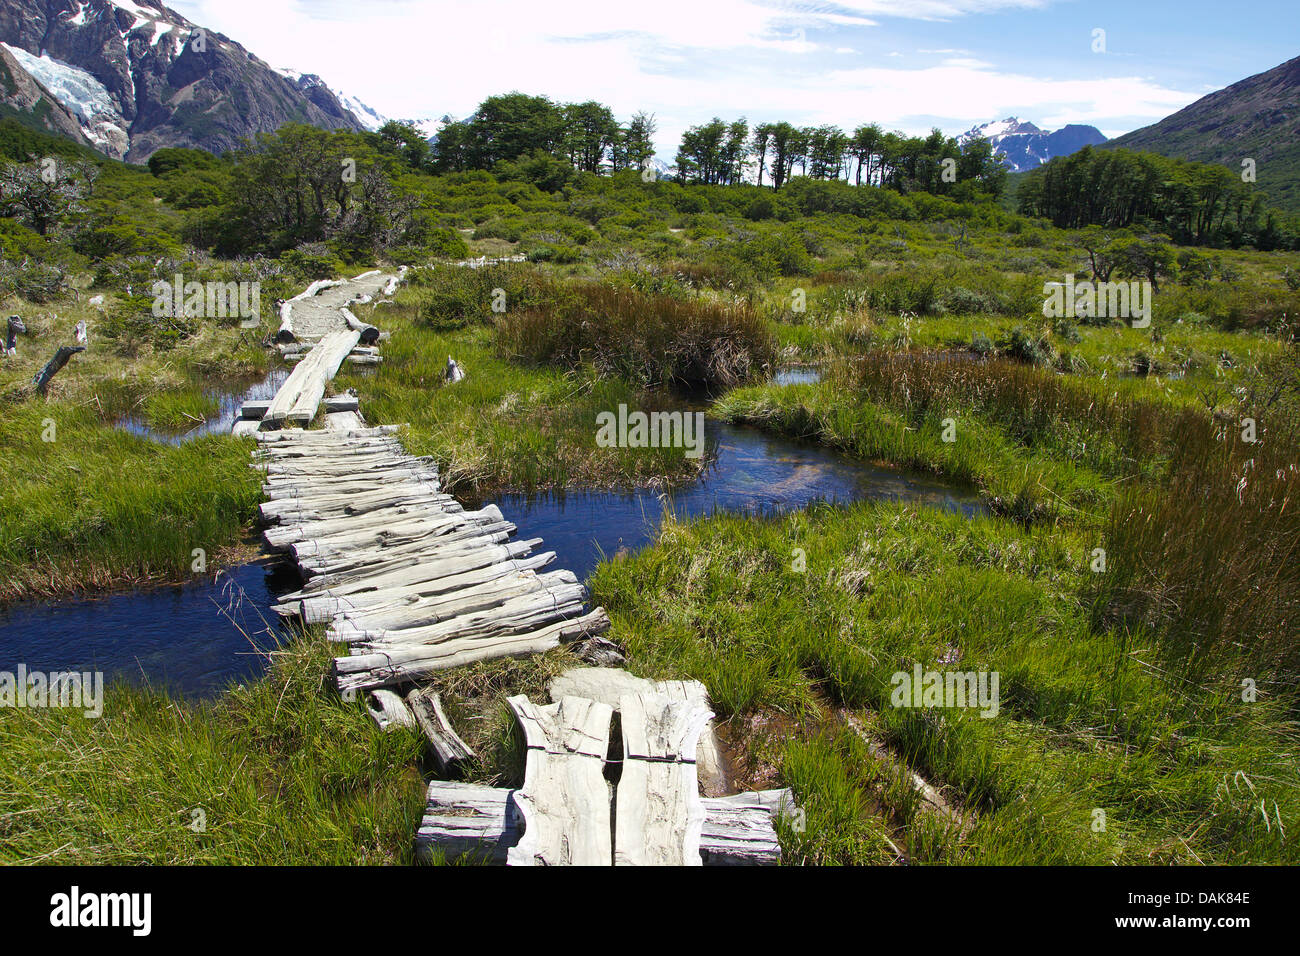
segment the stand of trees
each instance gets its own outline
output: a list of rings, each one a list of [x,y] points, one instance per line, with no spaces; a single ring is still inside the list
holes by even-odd
[[[564,158],[574,170],[599,174],[606,166],[614,171],[644,165],[654,154],[652,142],[656,129],[654,116],[638,111],[626,125],[618,123],[610,109],[594,101],[574,104],[559,104],[545,97],[514,92],[485,99],[470,119],[444,127],[424,164],[432,172],[459,172],[491,169],[499,162],[518,162],[541,154]],[[380,131],[382,138],[405,140],[399,124],[389,124]]]
[[[1086,147],[1066,157],[1057,157],[1028,174],[1018,192],[1019,212],[1047,219],[1062,228],[1151,226],[1185,244],[1254,244],[1263,249],[1276,248],[1284,240],[1277,214],[1264,208],[1265,196],[1227,167],[1119,149],[1096,150]]]
[[[976,140],[963,147],[936,128],[927,137],[908,137],[873,124],[860,125],[851,135],[832,125],[801,128],[785,122],[750,125],[744,117],[728,123],[718,118],[686,130],[675,157],[680,182],[730,186],[751,181],[780,190],[794,175],[888,188],[901,193],[924,192],[969,200],[979,193],[997,197],[1004,189],[1006,172],[987,140]],[[608,107],[594,101],[565,105],[543,97],[515,92],[485,99],[470,119],[444,127],[431,149],[412,126],[390,122],[376,134],[381,151],[401,154],[413,168],[434,172],[493,171],[503,162],[522,168],[529,179],[548,189],[561,187],[571,171],[597,174],[645,167],[654,155],[655,117],[641,111],[621,125]]]
[[[936,128],[924,138],[883,131],[878,124],[862,124],[850,136],[835,126],[798,128],[787,122],[759,124],[751,131],[743,118],[728,125],[716,117],[709,123],[686,130],[676,157],[679,176],[685,182],[728,185],[740,182],[752,170],[760,187],[766,183],[779,190],[796,174],[819,180],[841,180],[857,185],[875,185],[905,193],[917,191],[968,198],[973,190],[996,196],[1004,189],[1006,172],[987,140],[976,140],[963,147]]]

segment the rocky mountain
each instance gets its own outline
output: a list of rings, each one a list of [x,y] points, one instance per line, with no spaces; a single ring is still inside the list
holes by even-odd
[[[84,145],[88,143],[82,132],[80,122],[53,94],[26,71],[12,53],[0,44],[0,117],[10,116],[35,129],[68,137]]]
[[[1089,125],[1069,124],[1053,132],[1044,131],[1030,122],[1022,122],[1016,116],[976,126],[958,138],[962,144],[977,138],[987,138],[1002,156],[1004,164],[1016,173],[1034,168],[1054,157],[1068,155],[1086,145],[1095,145],[1106,142],[1106,137],[1094,127]]]
[[[158,149],[171,146],[197,147],[216,153],[235,147],[243,137],[274,130],[287,122],[301,122],[325,128],[363,129],[363,125],[317,77],[289,80],[228,37],[194,24],[156,0],[0,0],[0,40],[23,69],[58,99],[77,120],[84,137],[107,155],[141,163]]]
[[[393,118],[378,111],[356,97],[334,88],[328,87],[321,78],[313,74],[303,74],[291,69],[283,68],[278,71],[306,92],[312,90],[325,90],[356,118],[365,129],[375,132]],[[448,124],[456,121],[451,115],[445,114],[440,117],[403,120],[410,123],[428,139],[435,143],[439,133]]]
[[[1256,183],[1278,207],[1300,213],[1300,56],[1265,72],[1247,78],[1208,95],[1155,124],[1108,141],[1107,146],[1150,151],[1175,158],[1224,164],[1238,172],[1244,172],[1243,160],[1253,159]]]

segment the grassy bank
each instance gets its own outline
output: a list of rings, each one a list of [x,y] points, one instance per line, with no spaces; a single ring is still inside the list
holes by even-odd
[[[103,718],[87,719],[79,711],[0,708],[0,861],[66,864],[206,864],[333,865],[406,863],[412,860],[412,837],[423,801],[419,771],[420,743],[412,732],[381,734],[358,704],[343,707],[327,680],[329,651],[322,640],[303,639],[276,653],[267,676],[202,705],[183,703],[147,689],[117,686],[107,690]]]
[[[888,505],[861,505],[846,509],[826,507],[763,522],[728,516],[665,528],[655,548],[601,566],[593,581],[594,598],[612,611],[615,638],[625,643],[639,673],[663,677],[693,677],[706,683],[740,758],[742,779],[792,784],[808,812],[807,832],[785,834],[791,857],[819,862],[891,862],[897,846],[918,862],[1023,863],[1297,862],[1295,847],[1275,824],[1299,810],[1294,729],[1281,699],[1266,695],[1247,705],[1230,677],[1201,687],[1167,679],[1144,634],[1094,629],[1090,623],[1088,537]],[[991,719],[974,710],[892,707],[890,675],[921,668],[1000,672],[1001,708]],[[894,765],[871,755],[855,724],[938,787],[973,824],[964,829],[927,814]],[[806,554],[806,571],[795,571],[796,547]],[[1105,831],[1094,830],[1097,809],[1105,812]]]
[[[7,409],[0,422],[0,480],[7,491],[0,498],[0,598],[57,594],[73,590],[187,578],[200,548],[208,565],[218,567],[225,553],[240,546],[261,495],[259,479],[249,467],[249,443],[217,434],[174,446],[149,441],[103,423],[92,409],[61,403],[31,402]]]

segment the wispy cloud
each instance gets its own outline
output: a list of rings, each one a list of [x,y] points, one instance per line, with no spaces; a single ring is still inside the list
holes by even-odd
[[[942,42],[917,49],[914,38],[930,29],[925,22],[1046,8],[1051,0],[657,0],[651,5],[589,0],[544,4],[519,0],[477,0],[472,4],[418,0],[172,0],[184,16],[230,35],[272,64],[320,74],[331,84],[391,116],[412,117],[468,113],[485,96],[514,89],[570,100],[600,99],[624,117],[641,108],[659,115],[661,152],[670,152],[685,128],[715,115],[851,126],[868,120],[918,133],[936,124],[954,133],[982,121],[1014,112],[1048,128],[1062,121],[1092,122],[1112,130],[1130,128],[1162,117],[1200,96],[1139,76],[1074,78],[1003,67],[988,51]],[[902,51],[915,50],[917,67]],[[894,24],[909,25],[896,37]]]

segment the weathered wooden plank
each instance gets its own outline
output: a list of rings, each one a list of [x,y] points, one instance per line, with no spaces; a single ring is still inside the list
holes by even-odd
[[[343,595],[435,582],[462,572],[474,570],[525,556],[536,546],[542,543],[540,538],[466,550],[449,557],[414,565],[410,567],[349,581],[329,582],[315,587],[316,578],[310,581],[300,590],[284,596],[283,600],[293,600],[308,596]]]
[[[307,541],[326,542],[339,535],[356,538],[368,531],[388,541],[403,535],[410,537],[422,536],[434,539],[467,526],[479,526],[498,523],[500,512],[484,510],[473,512],[449,511],[439,504],[419,503],[395,503],[359,515],[324,519],[296,524],[281,524],[264,529],[263,538],[272,549],[284,550],[299,542]]]
[[[555,587],[520,595],[481,610],[468,611],[437,623],[397,629],[370,629],[358,627],[346,620],[336,622],[333,633],[353,644],[355,653],[369,653],[401,645],[437,643],[455,638],[485,638],[531,631],[557,620],[581,616],[588,594],[583,584],[563,584]]]
[[[427,536],[410,539],[384,539],[380,544],[365,547],[357,546],[339,549],[328,543],[322,546],[319,541],[298,542],[290,548],[304,574],[312,578],[333,576],[336,581],[358,576],[367,571],[390,570],[418,563],[430,551],[488,546],[506,543],[517,528],[509,522],[502,521],[489,524],[470,523],[435,538]]]
[[[313,497],[324,494],[332,495],[370,492],[381,486],[421,482],[437,484],[439,477],[435,469],[417,468],[409,470],[406,474],[389,477],[382,482],[376,482],[373,477],[352,478],[325,480],[277,480],[264,482],[262,488],[263,496],[269,500],[309,500]]]
[[[623,765],[616,796],[615,865],[700,865],[700,835],[704,820],[695,767],[696,741],[713,713],[696,701],[649,693],[626,694],[619,703],[623,742]]]
[[[557,704],[537,706],[521,695],[507,699],[524,734],[527,749],[524,785],[514,798],[523,822],[523,836],[506,856],[509,866],[559,865],[612,865],[609,789],[603,775],[613,713],[607,704],[567,696]]]
[[[327,397],[323,401],[326,412],[331,413],[350,411],[359,411],[360,405],[359,397],[354,394],[343,394]]]
[[[270,462],[284,461],[295,458],[342,457],[364,452],[388,451],[397,454],[404,454],[404,448],[399,440],[390,436],[366,437],[359,438],[336,436],[333,442],[290,442],[260,443],[254,455],[255,460]]]
[[[406,645],[362,656],[336,657],[334,661],[336,684],[340,692],[346,693],[414,682],[442,670],[492,658],[545,653],[564,642],[578,640],[591,634],[604,632],[610,625],[608,614],[599,607],[583,617],[558,622],[528,634],[510,635],[487,640],[453,640],[431,645]]]
[[[781,858],[781,849],[773,823],[773,813],[761,803],[739,805],[715,798],[703,798],[705,817],[700,836],[700,850],[702,863],[707,866],[734,865],[777,865]]]
[[[521,823],[514,790],[475,784],[434,780],[428,784],[424,813],[415,840],[417,858],[426,861],[439,854],[449,862],[461,861],[505,865],[509,852],[521,839]],[[789,791],[765,791],[719,799],[703,799],[705,818],[701,834],[700,855],[703,865],[774,865],[780,862],[780,847],[768,808],[769,794],[785,794]],[[753,798],[749,803],[735,802],[743,798]]]
[[[327,411],[325,418],[325,429],[337,431],[345,431],[361,427],[365,424],[359,412],[351,410],[344,411]]]
[[[249,467],[264,472],[268,480],[287,480],[292,478],[311,477],[317,480],[352,474],[364,477],[377,478],[394,471],[419,470],[425,464],[405,454],[377,449],[378,450],[336,456],[324,455],[285,459],[272,462],[252,462]]]
[[[613,667],[574,667],[551,680],[548,690],[552,701],[566,695],[584,696],[610,704],[617,711],[625,694],[658,693],[676,700],[691,701],[708,710],[709,706],[707,689],[699,681],[652,681],[634,676],[624,670]],[[730,787],[722,753],[710,720],[699,736],[696,757],[697,775],[706,796],[725,793]]]
[[[447,512],[440,503],[419,501],[403,502],[387,502],[374,508],[357,514],[323,518],[301,523],[276,525],[264,529],[263,538],[272,549],[283,550],[298,541],[327,539],[336,534],[354,535],[367,530],[419,529],[434,532],[448,532],[467,524],[480,524],[493,523],[498,520],[495,515],[478,512]]]
[[[340,612],[352,607],[362,606],[372,600],[381,604],[396,600],[418,598],[450,593],[518,571],[540,569],[555,559],[555,552],[547,552],[522,559],[509,561],[415,586],[384,591],[369,592],[353,597],[326,594],[302,598],[300,602],[289,602],[274,608],[281,616],[300,615],[305,623],[318,623],[333,620]]]
[[[276,443],[293,443],[318,442],[337,443],[338,435],[321,431],[307,431],[292,429],[271,429],[259,434],[259,445],[264,446]],[[390,435],[397,434],[405,426],[396,424],[387,424],[371,426],[353,433],[350,437],[358,438]]]
[[[520,818],[516,802],[516,791],[479,785],[434,780],[428,784],[425,809],[415,839],[417,858],[426,861],[439,854],[449,862],[468,861],[504,865],[510,849],[518,843],[520,835]]]
[[[341,330],[324,336],[295,367],[276,394],[264,417],[269,424],[275,425],[281,422],[306,423],[314,417],[328,383],[336,374],[343,360],[359,340],[359,333],[351,330]]]
[[[550,592],[556,587],[577,583],[576,575],[566,570],[540,575],[531,571],[516,573],[447,595],[430,598],[419,597],[340,610],[334,625],[327,633],[331,640],[350,640],[353,634],[371,632],[381,629],[393,630],[416,627],[451,620],[457,616],[500,606],[512,597],[539,592]]]
[[[443,776],[452,774],[463,762],[474,759],[474,753],[455,731],[443,710],[440,695],[428,687],[411,691],[407,696],[406,702],[418,725],[425,736],[429,752]]]
[[[263,502],[259,509],[260,516],[267,522],[302,523],[346,515],[363,514],[386,506],[398,504],[420,504],[445,510],[445,505],[456,502],[452,496],[439,492],[434,484],[413,482],[391,487],[385,487],[357,495],[319,496],[309,499],[301,498]]]

